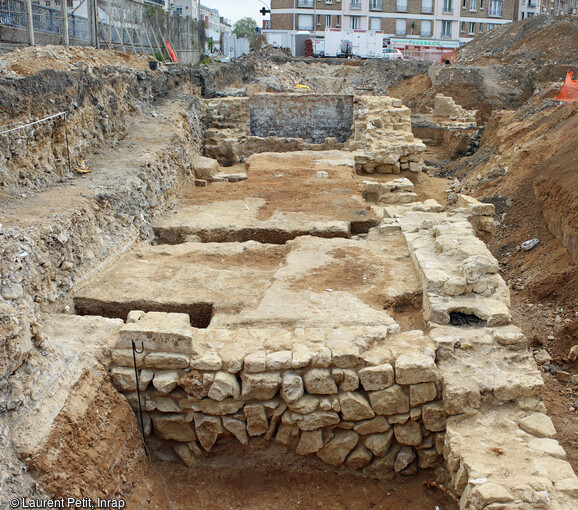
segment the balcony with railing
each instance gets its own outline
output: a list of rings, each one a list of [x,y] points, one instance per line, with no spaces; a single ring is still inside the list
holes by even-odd
[[[350,9],[361,9],[361,0],[350,0]]]
[[[297,3],[297,7],[313,8],[314,6],[314,0],[298,0]]]
[[[375,11],[382,11],[382,0],[371,0],[370,5],[370,10]]]
[[[313,25],[309,23],[305,23],[302,22],[298,23],[298,30],[303,31],[313,31]]]
[[[431,5],[422,5],[421,12],[423,14],[433,14],[433,6]]]
[[[406,0],[398,0],[397,2],[396,11],[399,12],[406,12],[408,11],[407,2]]]

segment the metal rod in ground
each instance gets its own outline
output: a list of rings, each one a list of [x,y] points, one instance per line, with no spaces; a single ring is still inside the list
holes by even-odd
[[[67,115],[65,112],[64,117],[65,137],[67,153],[68,164],[69,172],[72,173],[71,165],[70,152],[68,139],[67,130]]]
[[[139,424],[143,441],[146,447],[146,442],[143,417],[140,396],[140,392],[138,372],[137,368],[136,359],[136,353],[142,353],[144,350],[144,344],[141,351],[137,351],[136,346],[133,339],[132,344],[133,365],[134,369],[136,386],[139,420]]]

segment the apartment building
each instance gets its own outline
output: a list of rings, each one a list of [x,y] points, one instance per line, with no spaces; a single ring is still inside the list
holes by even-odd
[[[346,28],[362,30],[381,30],[384,34],[384,41],[398,47],[429,47],[450,48],[455,47],[498,25],[511,22],[514,14],[514,2],[519,0],[271,0],[271,30],[308,31],[316,38],[323,38],[326,28]]]

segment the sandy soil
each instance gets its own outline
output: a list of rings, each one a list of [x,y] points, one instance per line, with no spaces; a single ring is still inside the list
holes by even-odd
[[[205,510],[268,510],[281,509],[388,510],[453,510],[458,508],[450,498],[438,489],[426,489],[421,483],[435,479],[435,473],[425,471],[414,477],[399,477],[394,480],[378,480],[331,467],[310,456],[304,459],[289,453],[282,447],[273,447],[266,451],[251,451],[250,447],[236,447],[232,449],[229,445],[219,445],[220,451],[210,458],[204,459],[198,467],[190,468],[171,462],[153,462],[154,469],[147,470],[147,474],[127,497],[128,509],[146,508],[152,510],[199,508]]]

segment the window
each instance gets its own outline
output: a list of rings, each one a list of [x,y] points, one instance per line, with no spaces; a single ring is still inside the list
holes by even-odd
[[[442,12],[448,13],[452,13],[453,11],[453,7],[452,0],[443,0],[443,3]]]
[[[406,35],[406,19],[396,19],[396,35]]]
[[[422,13],[432,13],[433,11],[432,0],[422,0]]]
[[[350,28],[353,29],[360,29],[361,27],[361,16],[350,16]]]
[[[370,29],[373,30],[381,30],[381,18],[377,17],[373,17],[371,18],[370,19]]]
[[[460,32],[464,33],[465,31],[465,22],[461,22],[460,25]]]
[[[316,25],[319,26],[321,25],[321,15],[318,14],[316,17]]]
[[[314,1],[312,0],[298,0],[297,5],[299,7],[313,7]]]
[[[430,20],[422,20],[421,23],[421,36],[424,37],[430,37],[432,34],[432,21]]]
[[[462,9],[465,9],[466,8],[466,4],[467,0],[462,0]]]
[[[311,14],[299,14],[298,17],[298,29],[301,30],[313,30],[313,15]]]
[[[370,7],[371,10],[382,10],[382,0],[371,0]]]
[[[492,23],[487,23],[487,29],[488,31],[498,26],[498,24]]]
[[[476,0],[470,0],[470,11],[476,11]]]
[[[480,10],[483,10],[484,8],[484,0],[480,0]]]
[[[325,18],[325,26],[327,27],[331,27],[331,15],[326,15]]]
[[[407,12],[407,0],[397,0],[397,11],[400,12]]]
[[[350,7],[350,8],[355,9],[361,9],[361,0],[351,0]]]
[[[476,23],[474,22],[469,22],[469,27],[468,34],[470,35],[474,35],[475,33],[475,27]]]
[[[501,17],[502,15],[502,8],[503,4],[502,0],[490,0],[489,2],[488,13],[489,16],[497,17]]]
[[[339,27],[341,26],[341,15],[336,15],[336,26]]]
[[[480,23],[479,26],[479,33],[482,33],[483,31],[483,23]]]
[[[441,36],[444,37],[451,37],[451,28],[452,22],[450,21],[442,21],[442,31]]]

